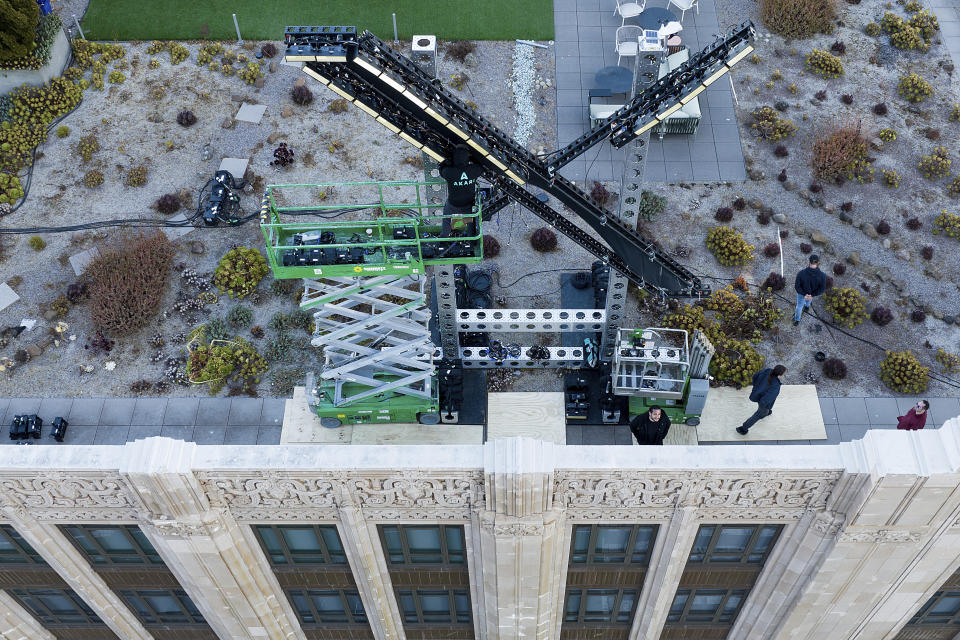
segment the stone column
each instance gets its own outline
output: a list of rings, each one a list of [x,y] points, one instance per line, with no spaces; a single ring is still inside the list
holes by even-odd
[[[73,545],[55,524],[39,521],[31,517],[24,507],[10,507],[9,499],[5,497],[3,511],[18,532],[64,580],[114,633],[124,640],[153,640],[152,636],[114,592],[92,568],[85,557]]]
[[[477,516],[480,523],[480,549],[487,639],[514,640],[535,638],[547,640],[554,637],[556,604],[562,597],[564,583],[556,578],[563,566],[565,555],[563,528],[565,521],[562,511],[552,509],[554,455],[552,443],[524,438],[509,438],[484,444],[486,509]]]
[[[25,609],[9,594],[5,591],[0,590],[0,639],[5,640],[56,640],[55,636],[43,627],[35,617]]]
[[[349,492],[345,492],[339,509],[341,521],[340,531],[347,557],[375,638],[379,640],[406,640],[403,622],[389,573],[385,554],[374,524],[366,521],[359,506],[352,502]]]
[[[637,614],[629,636],[630,640],[655,640],[659,638],[681,578],[691,548],[701,523],[695,518],[696,508],[691,506],[683,506],[676,509],[672,518],[665,526],[661,526],[650,561],[648,570],[637,608]]]
[[[287,640],[305,638],[299,625],[272,575],[260,560],[260,550],[249,545],[238,524],[226,508],[213,509],[191,467],[197,444],[166,438],[150,438],[125,445],[128,454],[121,463],[120,471],[144,505],[141,528],[217,635],[237,640]]]

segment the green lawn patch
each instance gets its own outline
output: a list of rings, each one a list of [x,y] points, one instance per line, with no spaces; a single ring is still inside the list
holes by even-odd
[[[87,38],[93,40],[196,40],[204,37],[215,40],[234,40],[236,36],[231,14],[237,12],[242,37],[246,40],[281,40],[286,25],[356,25],[359,32],[367,28],[386,42],[393,38],[392,13],[396,12],[400,39],[409,39],[414,34],[432,34],[441,39],[498,40],[523,39],[550,40],[554,37],[552,0],[485,0],[481,3],[464,0],[369,0],[308,3],[291,0],[235,0],[228,4],[206,0],[166,0],[146,3],[115,0],[92,0],[81,24]]]

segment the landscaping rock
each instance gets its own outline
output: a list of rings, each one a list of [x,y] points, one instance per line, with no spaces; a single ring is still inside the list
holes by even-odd
[[[835,205],[827,203],[823,208],[824,212],[829,214],[832,215],[836,213],[837,209]]]
[[[278,132],[274,132],[270,134],[269,134],[267,138],[267,143],[269,144],[273,144],[283,136]]]
[[[57,311],[52,309],[48,309],[43,315],[44,320],[49,321],[55,320],[58,314]]]
[[[263,88],[265,83],[264,78],[260,77],[262,78],[257,78],[254,83],[254,87],[258,89],[262,89]]]
[[[782,225],[787,223],[787,218],[785,214],[781,213],[776,213],[772,216],[772,220],[776,223]]]
[[[864,223],[861,229],[865,235],[873,239],[879,238],[879,234],[873,224],[868,223]]]
[[[475,68],[479,67],[480,62],[477,53],[471,52],[466,54],[464,58],[464,65],[468,68]]]
[[[294,83],[294,87],[306,86],[305,78],[304,80],[302,77],[297,79]]]
[[[293,116],[293,112],[292,108],[288,106],[283,108],[280,114],[281,118],[289,118]]]
[[[944,323],[950,325],[954,324],[955,321],[955,317],[951,315],[944,315],[942,319]]]
[[[765,172],[760,169],[751,169],[753,168],[747,170],[748,175],[751,180],[756,181],[761,181],[765,179]]]
[[[231,101],[235,102],[240,103],[244,101],[244,96],[238,94],[235,94],[231,95]]]
[[[840,211],[838,216],[840,220],[851,225],[855,222],[851,215],[843,211]]]
[[[891,283],[897,290],[898,292],[902,292],[906,287],[906,281],[902,280],[892,280]]]
[[[815,244],[823,246],[828,244],[829,240],[826,235],[818,231],[814,231],[811,235],[811,241]]]
[[[232,129],[234,125],[234,121],[233,117],[229,116],[223,120],[221,124],[221,128],[226,129]]]
[[[872,137],[869,142],[871,148],[878,151],[882,150],[884,145],[883,140],[878,137]]]
[[[278,62],[274,60],[275,61],[271,61],[269,65],[269,69],[270,73],[276,73],[278,69]]]
[[[153,123],[159,123],[163,122],[163,118],[161,114],[154,112],[147,116],[147,121]]]
[[[882,242],[882,245],[884,249],[890,249],[891,247],[891,243],[890,239],[886,238],[884,238]]]
[[[797,186],[797,184],[790,180],[788,180],[783,183],[783,188],[787,191],[792,191],[796,190]]]
[[[757,210],[763,207],[763,202],[759,199],[754,198],[749,201],[749,206],[753,209],[757,209]]]
[[[42,348],[36,344],[32,344],[27,346],[25,350],[30,356],[32,358],[40,356],[43,352],[43,348]]]
[[[853,266],[857,266],[861,264],[861,259],[859,253],[855,251],[849,253],[845,260],[849,264]]]
[[[203,242],[199,240],[197,240],[190,243],[191,252],[197,255],[201,255],[205,253],[205,246]]]
[[[909,261],[911,257],[909,252],[905,249],[901,249],[895,253],[896,257],[900,260]]]
[[[928,266],[924,268],[924,275],[925,275],[936,280],[940,280],[943,279],[943,275],[941,271],[934,267]]]

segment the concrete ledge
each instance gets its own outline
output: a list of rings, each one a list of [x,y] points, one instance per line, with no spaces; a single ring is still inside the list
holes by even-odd
[[[10,70],[0,69],[0,96],[24,84],[37,87],[42,86],[55,77],[59,76],[62,72],[70,53],[70,45],[62,28],[54,41],[49,60],[46,65],[37,70]]]

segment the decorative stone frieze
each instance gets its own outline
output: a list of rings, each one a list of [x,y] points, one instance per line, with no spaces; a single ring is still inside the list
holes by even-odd
[[[125,480],[115,473],[93,473],[80,476],[57,471],[43,471],[34,476],[24,474],[0,476],[0,492],[9,505],[27,509],[32,517],[38,520],[57,520],[80,521],[90,520],[113,521],[134,521],[140,506],[132,494]]]
[[[919,542],[923,536],[923,533],[906,530],[888,529],[857,529],[844,531],[838,538],[839,542],[869,543],[873,544],[880,543],[906,543]]]

